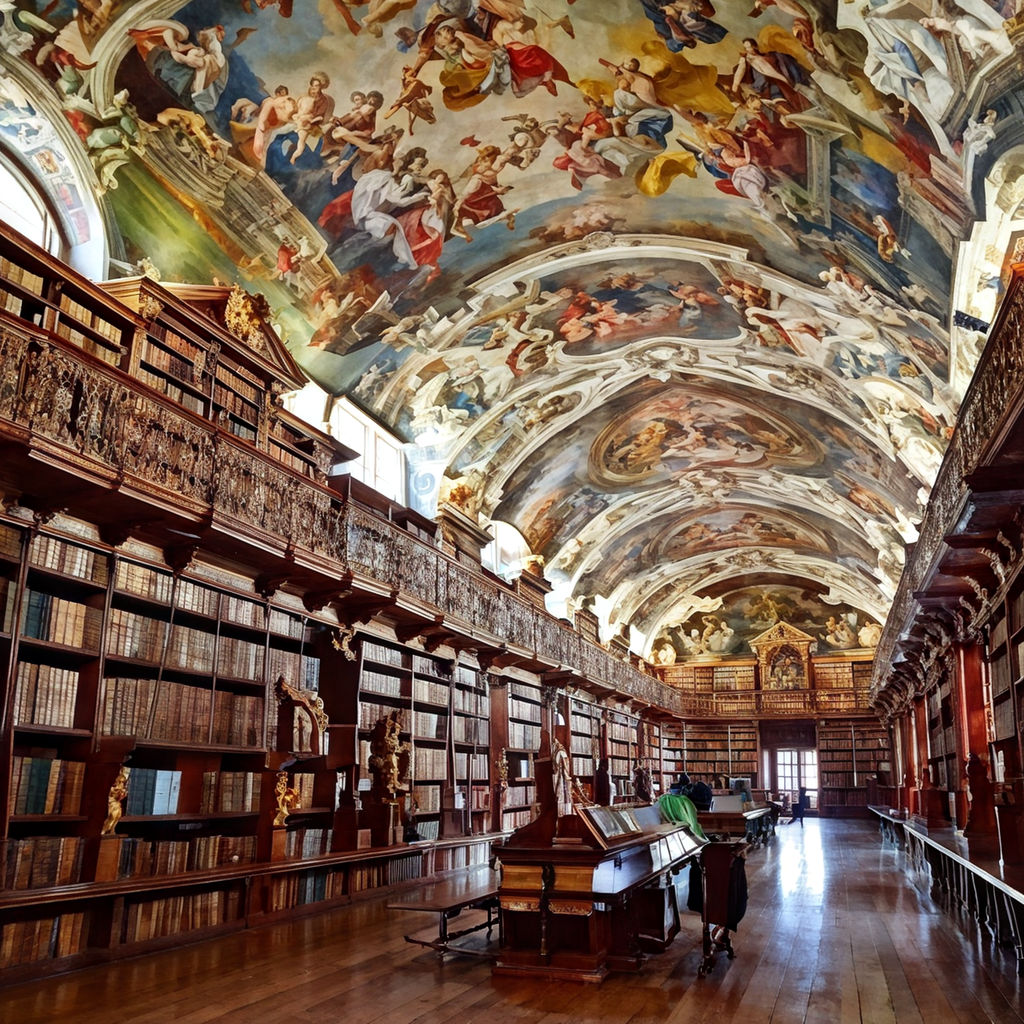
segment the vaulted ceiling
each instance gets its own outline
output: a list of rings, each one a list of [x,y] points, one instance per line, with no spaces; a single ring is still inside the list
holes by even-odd
[[[3,6],[0,144],[47,188],[76,260],[112,277],[144,267],[170,281],[234,281],[268,296],[289,349],[327,393],[347,395],[407,440],[414,500],[431,513],[439,500],[518,528],[562,599],[594,602],[613,629],[635,628],[645,649],[668,638],[681,656],[694,650],[693,618],[738,606],[753,624],[784,617],[822,626],[826,644],[855,647],[825,625],[829,608],[856,630],[884,618],[1001,284],[1017,240],[1017,164],[1007,155],[1022,133],[1012,10],[1000,0],[849,2],[802,0],[195,0],[191,3],[40,0]]]

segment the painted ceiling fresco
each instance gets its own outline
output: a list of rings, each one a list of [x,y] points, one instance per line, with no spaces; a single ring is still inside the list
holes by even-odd
[[[113,262],[96,277],[146,269],[172,281],[232,281],[267,295],[288,348],[326,392],[348,395],[407,441],[413,500],[431,514],[439,501],[515,526],[544,565],[559,601],[596,606],[610,632],[633,626],[646,653],[667,636],[682,657],[696,617],[718,613],[742,634],[725,594],[782,593],[794,623],[819,636],[830,614],[856,631],[884,617],[1002,284],[1008,262],[1024,253],[1020,178],[1017,19],[1005,0],[574,0],[138,0],[24,0],[1,6],[0,144],[29,162],[76,246],[103,232]]]

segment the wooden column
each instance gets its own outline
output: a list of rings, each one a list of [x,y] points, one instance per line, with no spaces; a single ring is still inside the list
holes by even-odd
[[[958,791],[957,820],[966,822],[964,832],[971,842],[971,848],[977,852],[994,846],[998,841],[995,814],[995,802],[988,755],[987,728],[984,695],[984,673],[983,648],[977,644],[964,644],[957,647],[957,744],[960,768],[968,778],[968,792]],[[961,795],[965,806],[961,811]]]

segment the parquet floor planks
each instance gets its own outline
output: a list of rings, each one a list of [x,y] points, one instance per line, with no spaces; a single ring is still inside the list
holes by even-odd
[[[434,952],[404,943],[405,932],[431,933],[427,916],[385,910],[383,899],[369,900],[326,913],[0,991],[0,1022],[83,1024],[421,1024],[726,1024],[733,1020],[751,1024],[1024,1024],[1023,985],[1013,955],[969,923],[961,927],[905,875],[900,851],[882,846],[872,822],[806,819],[804,826],[782,826],[767,848],[751,851],[747,862],[749,909],[734,939],[736,959],[720,958],[706,978],[696,976],[701,956],[699,918],[683,910],[683,931],[666,953],[651,957],[640,975],[611,975],[601,986],[491,977],[488,960],[450,956],[442,963]],[[680,906],[685,906],[686,872],[680,876]]]

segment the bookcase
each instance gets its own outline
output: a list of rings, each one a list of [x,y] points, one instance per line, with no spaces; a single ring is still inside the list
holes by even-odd
[[[606,710],[607,749],[609,761],[609,771],[616,790],[618,800],[630,800],[634,797],[633,766],[639,755],[639,721],[638,716],[613,705]]]
[[[596,703],[578,696],[570,696],[568,700],[569,716],[570,751],[572,758],[573,774],[587,792],[593,793],[593,778],[601,756],[602,722],[602,709]]]
[[[491,829],[490,727],[490,698],[486,674],[477,667],[460,661],[455,666],[451,691],[452,703],[452,731],[455,771],[455,813],[451,823],[455,832],[460,825],[463,834],[486,833]]]
[[[700,721],[692,722],[669,722],[662,727],[662,767],[666,790],[682,771],[715,787],[721,777],[750,777],[756,789],[758,774],[758,728],[756,723]]]
[[[542,717],[541,685],[511,678],[507,685],[507,725],[508,745],[506,749],[507,787],[503,801],[502,830],[512,830],[532,820],[536,796],[533,763],[534,756],[539,748]]]
[[[837,719],[819,722],[817,736],[819,780],[818,806],[819,814],[824,817],[867,816],[868,782],[875,779],[880,763],[890,761],[889,733],[877,720],[864,718]]]
[[[651,773],[652,794],[655,798],[667,791],[673,778],[663,773],[662,749],[662,722],[642,716],[639,725],[639,756]]]

